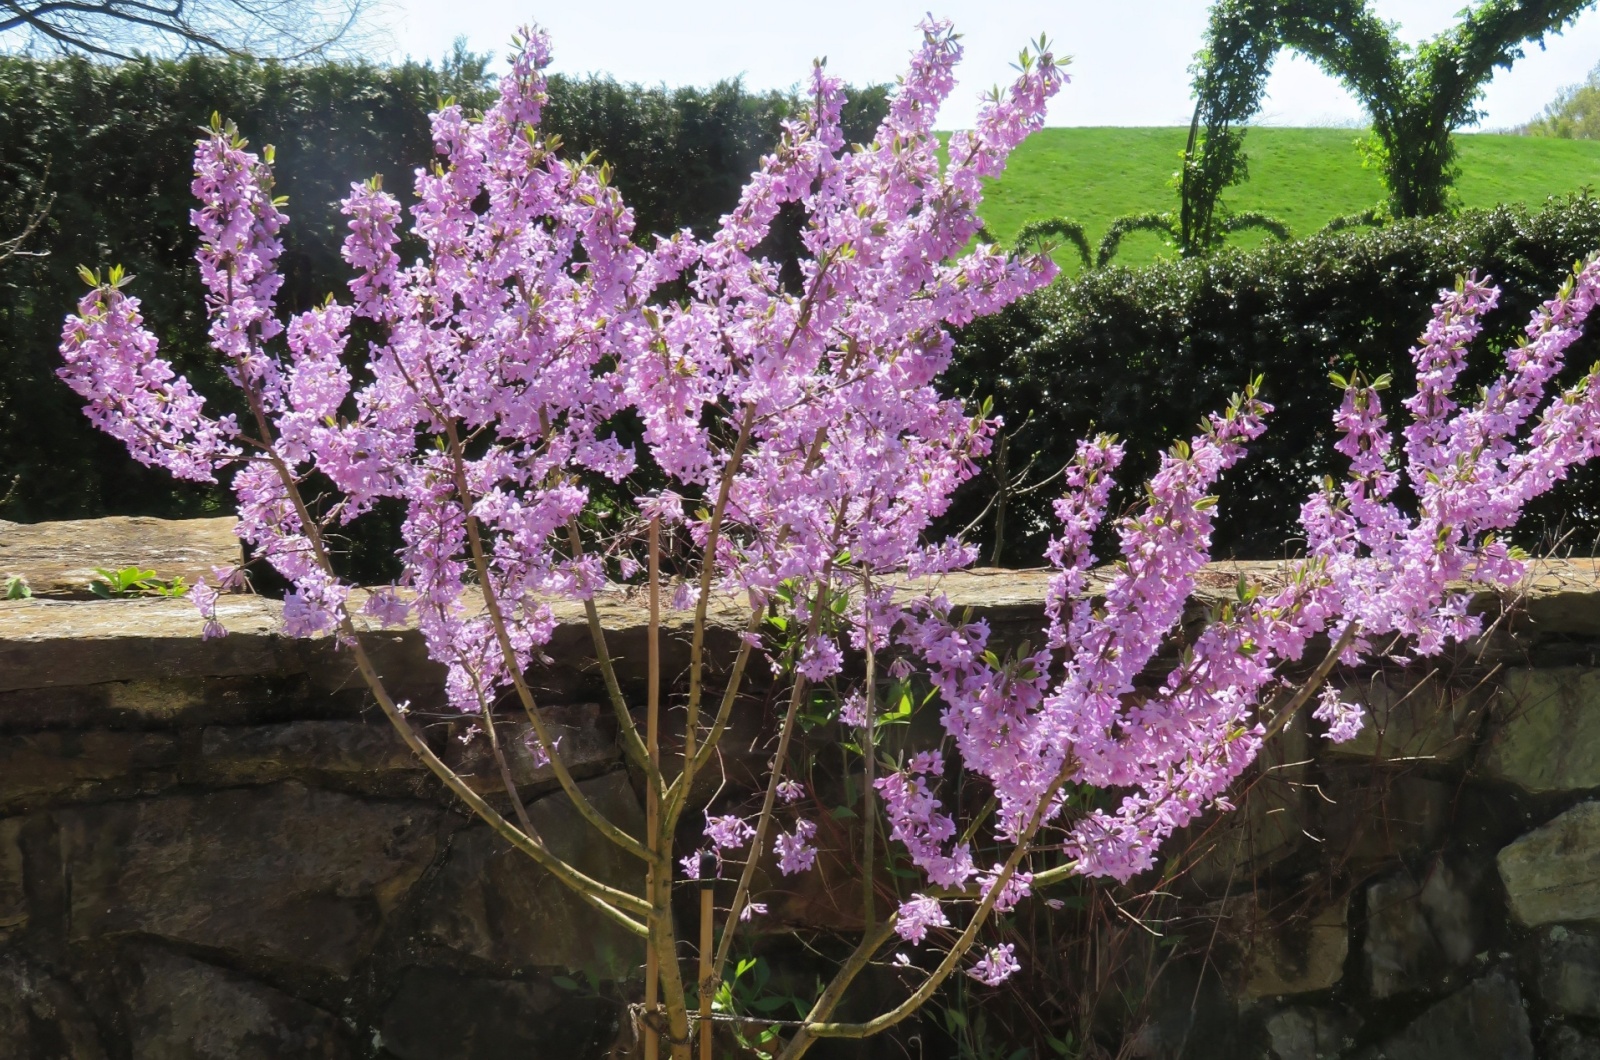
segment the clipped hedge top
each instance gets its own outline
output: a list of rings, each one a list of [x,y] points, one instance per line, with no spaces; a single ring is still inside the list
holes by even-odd
[[[1267,434],[1225,487],[1217,532],[1219,554],[1268,559],[1294,550],[1300,504],[1319,477],[1345,466],[1332,449],[1331,416],[1339,397],[1328,381],[1329,371],[1395,374],[1394,402],[1408,395],[1414,375],[1409,356],[1441,288],[1469,269],[1491,277],[1504,288],[1499,308],[1490,318],[1463,384],[1475,389],[1503,365],[1497,357],[1578,260],[1600,250],[1600,198],[1578,195],[1550,201],[1536,210],[1513,206],[1318,235],[1305,240],[1131,269],[1114,267],[1063,280],[995,317],[971,324],[960,338],[954,379],[963,392],[994,395],[997,409],[1015,426],[1032,417],[1010,445],[1013,473],[1034,452],[1041,472],[1053,471],[1069,458],[1078,438],[1101,429],[1123,437],[1131,453],[1123,477],[1132,482],[1152,468],[1157,455],[1257,374],[1264,376],[1264,397],[1276,406]],[[1592,470],[1530,511],[1529,546],[1558,526],[1579,530],[1586,547],[1600,529],[1600,483]],[[1005,562],[1038,563],[1050,527],[1051,489],[1017,499],[1006,519]],[[983,506],[975,494],[995,487],[986,475],[953,518],[963,525]],[[1570,354],[1572,364],[1586,368],[1600,348],[1586,338]]]

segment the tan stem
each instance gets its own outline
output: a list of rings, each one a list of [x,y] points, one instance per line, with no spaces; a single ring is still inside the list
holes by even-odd
[[[875,857],[875,757],[874,734],[876,709],[875,700],[875,652],[869,610],[864,638],[866,657],[865,688],[865,724],[862,731],[863,781],[863,854],[861,867],[862,877],[864,923],[866,932],[871,933],[875,919],[875,902],[873,872]],[[871,587],[864,587],[864,592],[869,592]],[[863,606],[868,606],[864,595]]]
[[[1330,648],[1318,665],[1288,700],[1276,711],[1263,739],[1269,739],[1282,731],[1315,692],[1323,685],[1343,654],[1359,634],[1359,623],[1352,622],[1337,641]]]
[[[780,1060],[799,1060],[816,1040],[823,1037],[863,1038],[880,1033],[902,1021],[920,1008],[953,972],[969,951],[976,937],[1021,861],[1031,851],[1031,843],[1058,791],[1077,768],[1076,760],[1069,753],[1058,773],[1041,797],[1025,829],[963,931],[934,972],[901,1004],[871,1020],[859,1023],[826,1023],[839,997],[826,992],[818,1001],[802,1026],[780,1056]]]
[[[649,861],[651,856],[647,848],[598,811],[581,791],[561,757],[546,723],[522,674],[493,582],[476,517],[472,514],[473,502],[466,478],[464,457],[454,419],[445,419],[446,433],[454,467],[455,485],[461,499],[464,521],[474,568],[480,581],[486,610],[513,685],[557,780],[579,813],[603,836],[635,857]]]
[[[731,952],[732,944],[765,842],[776,803],[777,789],[782,777],[800,705],[809,685],[804,675],[797,672],[782,727],[760,813],[750,847],[750,854],[742,871],[719,941],[713,973],[716,980],[720,981]],[[817,635],[832,571],[832,560],[825,564],[808,626],[802,645]]]
[[[650,951],[658,957],[657,969],[662,1001],[667,1011],[667,1035],[674,1060],[692,1060],[690,1049],[690,1009],[683,987],[683,975],[678,972],[678,943],[672,928],[672,889],[658,885],[656,889],[656,907],[650,918]],[[652,1033],[645,1041],[649,1042],[655,1037]]]
[[[385,687],[359,639],[359,635],[347,611],[341,608],[339,615],[340,628],[366,684],[406,744],[450,790],[506,840],[576,892],[581,898],[634,935],[647,935],[649,929],[627,914],[647,915],[649,904],[635,896],[592,879],[549,851],[535,833],[524,833],[501,815],[433,752],[426,742],[411,727]],[[310,514],[291,471],[273,447],[270,429],[256,394],[246,391],[263,440],[267,459],[272,464],[294,508],[320,568],[330,578],[336,577],[318,526]]]
[[[536,834],[512,775],[509,762],[499,741],[497,729],[494,724],[492,706],[483,692],[477,676],[474,672],[472,676],[474,688],[480,705],[480,715],[484,730],[500,772],[502,783],[522,829],[530,836]]]
[[[622,691],[608,647],[604,629],[592,594],[584,599],[585,614],[603,680],[617,720],[622,744],[630,759],[639,767],[645,769],[652,783],[660,784],[659,770],[652,772],[644,742],[638,731]],[[582,537],[575,519],[568,524],[569,545],[575,560],[583,555]]]
[[[699,960],[699,1025],[700,1060],[712,1060],[712,1006],[715,989],[715,981],[712,974],[713,925],[714,915],[714,888],[707,884],[702,884],[701,891]]]
[[[652,772],[659,777],[660,633],[660,591],[659,518],[652,518],[649,524],[648,545],[648,596],[649,618],[647,645],[647,706],[645,739],[648,763]],[[657,909],[659,905],[656,859],[660,843],[658,786],[652,783],[646,790],[646,831],[651,857],[647,878],[647,897],[651,904],[651,943],[647,957],[644,1001],[646,1018],[645,1060],[655,1060],[659,1054],[659,1035],[656,1026],[657,1001],[660,979],[660,957],[661,951],[656,929]]]
[[[751,437],[755,407],[747,406],[734,447],[721,476],[717,498],[710,517],[703,555],[692,633],[689,667],[689,685],[685,725],[685,760],[683,774],[683,787],[686,792],[692,784],[697,762],[695,751],[704,666],[703,657],[709,601],[715,573],[717,548],[733,482],[739,473]]]
[[[668,789],[665,798],[665,828],[669,833],[673,830],[687,802],[688,790],[684,776],[692,777],[705,767],[718,746],[730,719],[733,707],[737,699],[752,651],[751,639],[758,633],[765,615],[765,607],[757,607],[753,611],[733,667],[726,684],[714,723],[695,750],[693,768],[680,775]]]
[[[757,864],[763,851],[776,800],[776,790],[781,778],[800,704],[804,698],[807,682],[803,676],[797,674],[788,706],[762,807],[749,849],[750,853],[740,877],[720,938],[714,968],[714,975],[719,982],[728,959],[741,914],[748,897]]]

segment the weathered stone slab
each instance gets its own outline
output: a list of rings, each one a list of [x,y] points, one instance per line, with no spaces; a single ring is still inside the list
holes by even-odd
[[[282,606],[257,597],[235,596],[220,599],[217,614],[231,636],[203,641],[203,623],[192,604],[184,599],[144,599],[79,601],[45,600],[0,601],[0,691],[45,687],[219,676],[299,673],[306,669],[297,643],[276,635]]]
[[[1389,867],[1396,860],[1434,852],[1453,815],[1458,785],[1434,780],[1406,770],[1381,770],[1351,758],[1326,763],[1318,791],[1325,797],[1310,800],[1315,813],[1311,831],[1323,838],[1327,846],[1356,872]]]
[[[313,1060],[342,1060],[356,1055],[335,1016],[238,974],[153,947],[142,947],[134,953],[125,977],[124,1001],[129,1015],[129,1034],[132,1060],[279,1060],[288,1056]]]
[[[421,634],[415,630],[370,630],[361,640],[368,658],[381,678],[387,691],[397,700],[410,700],[413,707],[429,710],[443,704],[446,668],[430,660]],[[308,677],[313,688],[328,693],[355,691],[366,694],[367,686],[356,665],[354,655],[331,640],[324,639],[305,645]]]
[[[1497,708],[1497,717],[1480,766],[1490,778],[1512,782],[1531,792],[1540,793],[1600,788],[1600,672],[1589,668],[1567,667],[1555,669],[1516,669],[1505,674],[1505,694]]]
[[[622,979],[636,970],[643,960],[643,942],[608,920],[523,853],[514,849],[483,824],[456,833],[446,860],[426,897],[419,903],[418,922],[424,938],[505,969],[552,967],[587,970],[607,979]],[[642,894],[643,868],[640,861],[597,834],[565,795],[557,792],[527,806],[534,827],[555,854],[604,884]],[[644,822],[641,807],[624,773],[617,772],[581,783],[580,788],[596,809],[632,835],[642,835]]]
[[[1328,754],[1385,762],[1412,761],[1450,762],[1461,758],[1471,749],[1476,731],[1496,689],[1488,684],[1470,689],[1455,688],[1438,675],[1377,675],[1346,685],[1341,694],[1346,701],[1361,704],[1366,710],[1365,724],[1355,738],[1343,743],[1326,742],[1322,749]]]
[[[1600,802],[1586,802],[1572,808],[1545,825],[1518,838],[1498,853],[1497,860],[1500,875],[1505,886],[1512,916],[1519,925],[1530,926],[1561,922],[1600,922]]]
[[[97,578],[96,567],[117,570],[131,566],[154,571],[163,581],[181,577],[190,585],[202,578],[216,585],[215,567],[236,567],[242,559],[241,541],[233,533],[238,520],[228,517],[172,520],[143,517],[115,517],[22,524],[0,520],[0,578],[22,576],[36,595],[90,595],[88,585]]]
[[[1310,910],[1299,908],[1269,909],[1252,897],[1225,900],[1211,907],[1212,914],[1222,917],[1217,936],[1238,949],[1243,957],[1237,989],[1241,997],[1252,999],[1302,994],[1328,989],[1342,980],[1349,945],[1349,901],[1347,897]]]
[[[401,975],[398,990],[383,1012],[380,1030],[382,1048],[401,1060],[503,1060],[510,1057],[559,1058],[593,1056],[615,1033],[617,1008],[602,999],[582,996],[541,981],[517,981],[467,977],[437,968],[411,967]]]
[[[29,963],[20,955],[0,953],[0,1055],[19,1060],[106,1060],[106,1052],[98,1031],[82,1001],[68,985]]]
[[[0,942],[8,933],[27,924],[29,914],[24,876],[24,860],[20,842],[21,829],[24,823],[22,818],[0,819]]]
[[[320,707],[306,702],[302,680],[295,676],[250,675],[230,677],[171,677],[148,680],[115,681],[83,686],[60,685],[0,691],[0,732],[34,732],[46,730],[145,729],[269,720],[275,716]]]
[[[1380,1054],[1388,1060],[1535,1060],[1529,1021],[1516,983],[1506,972],[1497,969],[1426,1010],[1421,1016],[1381,1046]]]
[[[1600,587],[1600,559],[1592,558],[1540,561],[1530,565],[1526,594],[1522,602],[1527,622],[1536,633],[1600,636],[1600,610],[1595,604],[1597,591]]]
[[[1540,1053],[1541,1060],[1600,1060],[1600,1039],[1585,1033],[1570,1025],[1558,1024],[1547,1029],[1541,1040],[1542,1049]]]
[[[345,781],[368,780],[381,787],[386,781],[415,778],[429,772],[387,720],[382,716],[363,721],[313,720],[261,725],[208,727],[202,731],[198,778],[207,783],[267,783],[288,779],[333,779]]]
[[[1271,1060],[1321,1060],[1340,1056],[1346,1048],[1346,1040],[1356,1028],[1355,1021],[1339,1013],[1325,1009],[1295,1006],[1274,1013],[1263,1021]]]
[[[240,961],[262,958],[347,976],[371,948],[386,917],[430,863],[439,845],[442,810],[424,803],[366,800],[289,783],[262,788],[226,790],[202,795],[178,795],[57,812],[62,862],[70,885],[68,937],[78,942],[130,935],[149,935],[226,953]]]
[[[79,800],[88,796],[112,797],[155,792],[177,783],[178,747],[176,738],[170,733],[95,731],[82,732],[66,731],[0,736],[0,810],[25,811],[58,802]]]
[[[202,623],[188,601],[155,599],[104,601],[33,600],[0,602],[0,690],[186,677],[315,672],[318,688],[359,688],[347,655],[305,647],[277,636],[281,605],[253,596],[223,598],[218,617],[232,635],[221,640],[201,641]],[[999,641],[1024,636],[1038,637],[1048,571],[979,571],[957,572],[915,583],[906,593],[943,592],[957,608],[970,605],[992,625]],[[582,604],[563,600],[552,604],[558,627],[545,652],[554,662],[533,669],[529,679],[537,686],[575,695],[598,683]],[[1531,606],[1553,631],[1581,631],[1562,616],[1563,608],[1594,611],[1595,565],[1573,561],[1539,565]],[[614,657],[622,661],[643,659],[647,624],[642,598],[635,590],[611,589],[597,595],[596,606]],[[374,654],[398,653],[382,667],[399,683],[438,684],[437,673],[405,630],[381,635],[374,630],[369,645]],[[1240,574],[1267,584],[1282,577],[1282,563],[1220,563],[1201,572],[1196,591],[1197,605],[1229,595]],[[732,599],[717,598],[709,610],[712,634],[718,645],[731,645],[748,614]],[[688,614],[670,611],[665,617],[664,666],[670,673],[683,664],[687,650],[676,633],[688,627]],[[622,665],[624,684],[638,684],[640,667]],[[1600,630],[1600,612],[1588,621]]]
[[[621,765],[621,751],[613,734],[614,723],[597,703],[553,706],[541,707],[563,763],[573,776],[583,780]],[[534,752],[538,738],[526,716],[500,715],[495,728],[518,792],[526,795],[549,791],[556,782],[554,767],[548,762],[540,763]],[[445,741],[442,759],[481,794],[504,791],[500,767],[486,736],[479,732],[468,735],[476,723],[469,717],[454,727],[460,733]]]
[[[1482,935],[1467,882],[1447,864],[1435,865],[1421,882],[1403,874],[1375,882],[1367,887],[1367,924],[1363,946],[1372,997],[1382,999],[1409,991],[1433,989],[1447,980],[1448,976],[1471,961]]]
[[[1558,925],[1548,928],[1538,941],[1536,989],[1539,996],[1553,1011],[1569,1016],[1600,1018],[1600,936],[1570,931]]]
[[[1307,841],[1305,829],[1307,795],[1302,781],[1311,755],[1305,725],[1295,723],[1265,744],[1250,774],[1250,786],[1234,796],[1237,808],[1230,811],[1211,811],[1200,824],[1175,837],[1171,850],[1182,851],[1187,882],[1210,896],[1236,890],[1263,871],[1294,855]]]

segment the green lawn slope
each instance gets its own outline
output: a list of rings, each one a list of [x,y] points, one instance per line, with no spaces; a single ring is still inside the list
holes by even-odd
[[[1004,175],[987,189],[982,215],[994,235],[1006,241],[1028,220],[1066,215],[1083,224],[1093,246],[1115,216],[1176,209],[1176,192],[1169,186],[1187,136],[1187,128],[1050,128],[1035,134],[1014,154]],[[1365,168],[1355,144],[1361,131],[1349,129],[1255,128],[1246,137],[1251,180],[1224,195],[1234,210],[1261,210],[1286,222],[1296,236],[1311,234],[1330,219],[1372,207],[1384,197],[1384,187],[1377,171]],[[1455,189],[1465,207],[1490,206],[1503,202],[1542,202],[1546,197],[1600,184],[1600,142],[1467,133],[1458,137],[1460,174]],[[1138,265],[1168,252],[1158,235],[1137,232],[1125,239],[1117,262]],[[1257,244],[1261,236],[1242,234],[1240,245]],[[1057,255],[1066,266],[1068,254]]]

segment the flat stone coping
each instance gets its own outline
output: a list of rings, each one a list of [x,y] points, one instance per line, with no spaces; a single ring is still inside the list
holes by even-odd
[[[203,641],[201,619],[188,600],[155,598],[73,600],[41,598],[0,602],[0,692],[143,679],[156,674],[197,677],[257,675],[304,672],[315,664],[310,657],[331,646],[281,636],[281,603],[249,594],[220,597],[217,616],[231,636]],[[915,589],[942,591],[956,608],[969,606],[998,629],[1024,634],[1039,621],[1051,570],[977,570],[952,573],[918,582]],[[1536,634],[1600,636],[1600,562],[1585,560],[1539,562],[1531,573],[1523,609]],[[646,629],[647,613],[643,592],[632,589],[604,592],[596,599],[603,626],[624,641]],[[1254,580],[1270,581],[1285,565],[1277,562],[1215,563],[1199,574],[1196,596],[1202,601],[1230,598],[1241,573]],[[553,606],[560,624],[556,639],[568,664],[571,653],[588,654],[588,636],[581,602],[557,601]],[[722,631],[741,628],[747,613],[728,599],[711,607],[711,622]],[[415,642],[415,631],[373,628],[367,630],[372,637]],[[669,637],[690,624],[690,613],[669,611],[665,616]]]
[[[215,584],[214,567],[235,567],[242,559],[241,542],[233,533],[238,520],[231,517],[173,520],[144,517],[118,517],[25,524],[0,520],[0,579],[18,576],[24,579],[34,594],[44,596],[90,597],[89,584],[98,578],[96,568],[119,570],[131,566],[154,571],[158,578],[168,581],[180,576],[191,586],[202,577]]]

